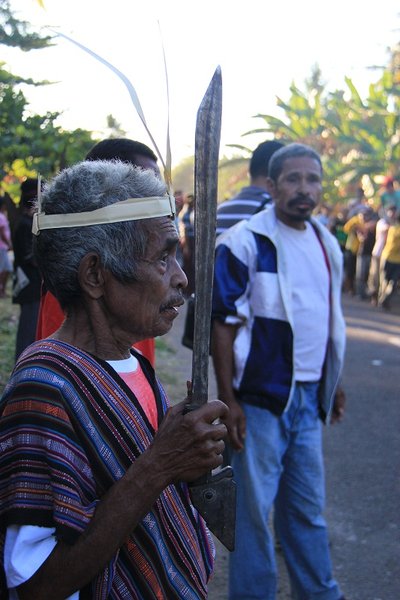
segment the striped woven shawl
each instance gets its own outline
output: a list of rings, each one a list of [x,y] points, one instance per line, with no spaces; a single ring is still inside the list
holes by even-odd
[[[101,497],[125,472],[129,466],[150,444],[154,436],[154,431],[138,401],[122,380],[107,363],[62,342],[48,339],[33,345],[23,353],[12,375],[1,402],[0,450],[0,523],[3,534],[8,524],[25,524],[55,527],[58,538],[72,544],[86,528]],[[213,563],[213,544],[203,522],[191,506],[186,485],[170,485],[161,494],[151,511],[143,519],[111,562],[80,595],[95,599],[196,599],[207,597],[206,585]],[[135,353],[155,393],[159,423],[168,407],[167,398],[147,360]]]

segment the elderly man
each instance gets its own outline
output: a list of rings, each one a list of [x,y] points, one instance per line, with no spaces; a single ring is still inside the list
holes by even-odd
[[[96,599],[205,598],[214,555],[210,537],[201,518],[192,507],[186,484],[221,464],[226,428],[218,420],[227,416],[227,408],[217,399],[185,415],[185,400],[171,409],[148,361],[130,347],[140,339],[166,334],[178,313],[187,281],[176,259],[177,235],[173,217],[173,200],[166,194],[165,185],[151,172],[118,162],[98,161],[81,163],[64,171],[45,189],[34,224],[37,260],[47,288],[54,294],[67,314],[65,321],[52,337],[32,344],[20,357],[1,401],[1,523],[4,536],[4,566],[8,588],[21,599],[91,598]]]
[[[109,138],[101,141],[94,145],[85,157],[85,160],[95,161],[96,160],[119,160],[146,169],[152,169],[156,175],[161,177],[157,162],[157,157],[151,149],[146,145],[138,141],[125,138]],[[41,299],[36,334],[36,339],[39,340],[50,336],[56,330],[60,327],[65,317],[60,305],[53,294],[43,288],[43,294]],[[151,363],[154,368],[155,362],[155,340],[152,338],[147,340],[142,340],[136,343],[135,348],[139,350]]]

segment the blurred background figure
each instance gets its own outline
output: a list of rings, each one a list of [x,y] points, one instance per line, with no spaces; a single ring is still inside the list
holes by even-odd
[[[372,305],[377,305],[380,282],[381,258],[382,252],[386,243],[389,226],[395,223],[396,208],[393,205],[388,207],[385,214],[376,222],[375,237],[375,243],[372,250],[370,267],[368,279],[368,296],[370,297]]]
[[[334,210],[332,217],[328,226],[329,231],[335,236],[339,244],[343,254],[345,253],[345,249],[347,237],[347,235],[344,230],[344,226],[348,218],[348,208],[339,206]]]
[[[323,225],[329,228],[329,227],[331,220],[332,207],[326,204],[322,204],[319,208],[318,212],[314,215],[317,221],[318,221]]]
[[[175,190],[174,193],[176,208],[176,215],[179,215],[184,205],[184,194],[182,190]]]
[[[15,357],[16,361],[25,348],[35,341],[35,337],[41,292],[41,277],[33,253],[33,241],[32,226],[34,206],[37,195],[38,179],[28,178],[21,185],[21,193],[19,209],[20,215],[13,236],[14,262],[13,303],[20,305],[20,314],[17,332]]]
[[[345,223],[343,230],[347,235],[345,246],[345,252],[344,267],[345,273],[343,290],[353,295],[357,294],[364,299],[367,297],[366,290],[372,250],[375,242],[375,234],[376,222],[375,213],[372,208],[364,204],[360,203],[358,212]]]
[[[0,297],[4,297],[6,294],[6,287],[9,276],[13,269],[11,261],[8,252],[12,249],[10,228],[7,213],[6,203],[4,198],[0,196]]]
[[[356,266],[357,256],[359,245],[359,240],[357,234],[357,230],[360,225],[360,219],[357,213],[350,217],[349,216],[353,209],[349,208],[348,215],[348,219],[343,226],[343,230],[347,237],[345,242],[344,265],[344,274],[343,291],[353,295],[355,294],[355,286]]]
[[[182,267],[188,280],[188,285],[184,291],[185,297],[190,297],[195,291],[195,278],[194,255],[194,214],[195,198],[193,194],[187,194],[184,204],[179,216],[179,227],[180,241],[182,252]]]
[[[175,190],[174,193],[176,209],[175,219],[175,223],[178,233],[179,231],[179,226],[180,218],[179,216],[181,212],[184,205],[184,201],[185,197],[182,190]],[[182,268],[183,266],[182,246],[180,242],[177,249],[177,260]]]
[[[359,213],[359,223],[357,227],[358,249],[356,259],[356,293],[360,298],[364,300],[368,298],[367,289],[367,284],[370,268],[372,251],[375,243],[375,235],[377,216],[372,207],[364,206]]]
[[[368,203],[366,198],[362,187],[358,187],[356,191],[356,197],[348,201],[348,219],[349,219],[357,215]]]
[[[386,242],[382,252],[381,261],[381,271],[379,296],[378,301],[378,305],[384,309],[389,310],[391,298],[395,292],[400,280],[400,212],[396,212],[396,222],[389,227]]]
[[[400,211],[400,190],[395,187],[395,181],[393,177],[387,176],[384,180],[383,184],[383,188],[380,195],[380,201],[379,212],[380,216],[384,216],[388,208],[394,205],[396,210],[396,211]]]

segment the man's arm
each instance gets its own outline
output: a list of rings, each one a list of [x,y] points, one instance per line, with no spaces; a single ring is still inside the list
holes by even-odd
[[[347,221],[346,222],[343,227],[344,232],[348,234],[355,228],[359,221],[358,216],[356,215],[352,217]]]
[[[234,357],[233,346],[237,331],[237,326],[225,324],[217,320],[213,320],[211,348],[214,367],[217,382],[219,398],[229,407],[229,415],[225,421],[228,431],[230,442],[235,450],[243,450],[246,425],[243,411],[235,397],[234,390],[232,385],[234,372]]]
[[[87,529],[73,545],[68,545],[61,541],[36,573],[26,582],[16,589],[21,600],[35,599],[40,600],[62,600],[89,583],[106,565],[125,542],[141,519],[149,512],[163,489],[173,482],[194,480],[205,473],[221,465],[224,446],[222,439],[226,434],[226,427],[222,423],[212,424],[217,418],[226,419],[228,410],[221,401],[213,401],[190,413],[183,415],[186,400],[168,411],[150,448],[135,461],[120,480],[114,484],[101,500]]]

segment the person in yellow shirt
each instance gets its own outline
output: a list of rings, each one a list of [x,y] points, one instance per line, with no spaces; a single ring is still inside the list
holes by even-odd
[[[355,293],[355,285],[356,265],[357,253],[359,246],[359,241],[357,235],[357,231],[360,226],[360,219],[358,213],[345,222],[342,230],[348,235],[345,243],[344,260],[344,280],[343,287],[344,291],[354,295]]]
[[[353,295],[357,293],[362,299],[366,299],[366,287],[371,258],[372,249],[375,241],[376,215],[371,207],[367,205],[362,205],[358,210],[357,214],[348,219],[343,228],[343,230],[347,235],[345,246],[345,253],[344,266],[345,276],[343,289]]]
[[[386,243],[382,252],[381,261],[382,268],[381,275],[381,283],[379,292],[378,305],[387,310],[390,310],[390,301],[400,280],[400,211],[396,216],[396,224],[389,226]]]

